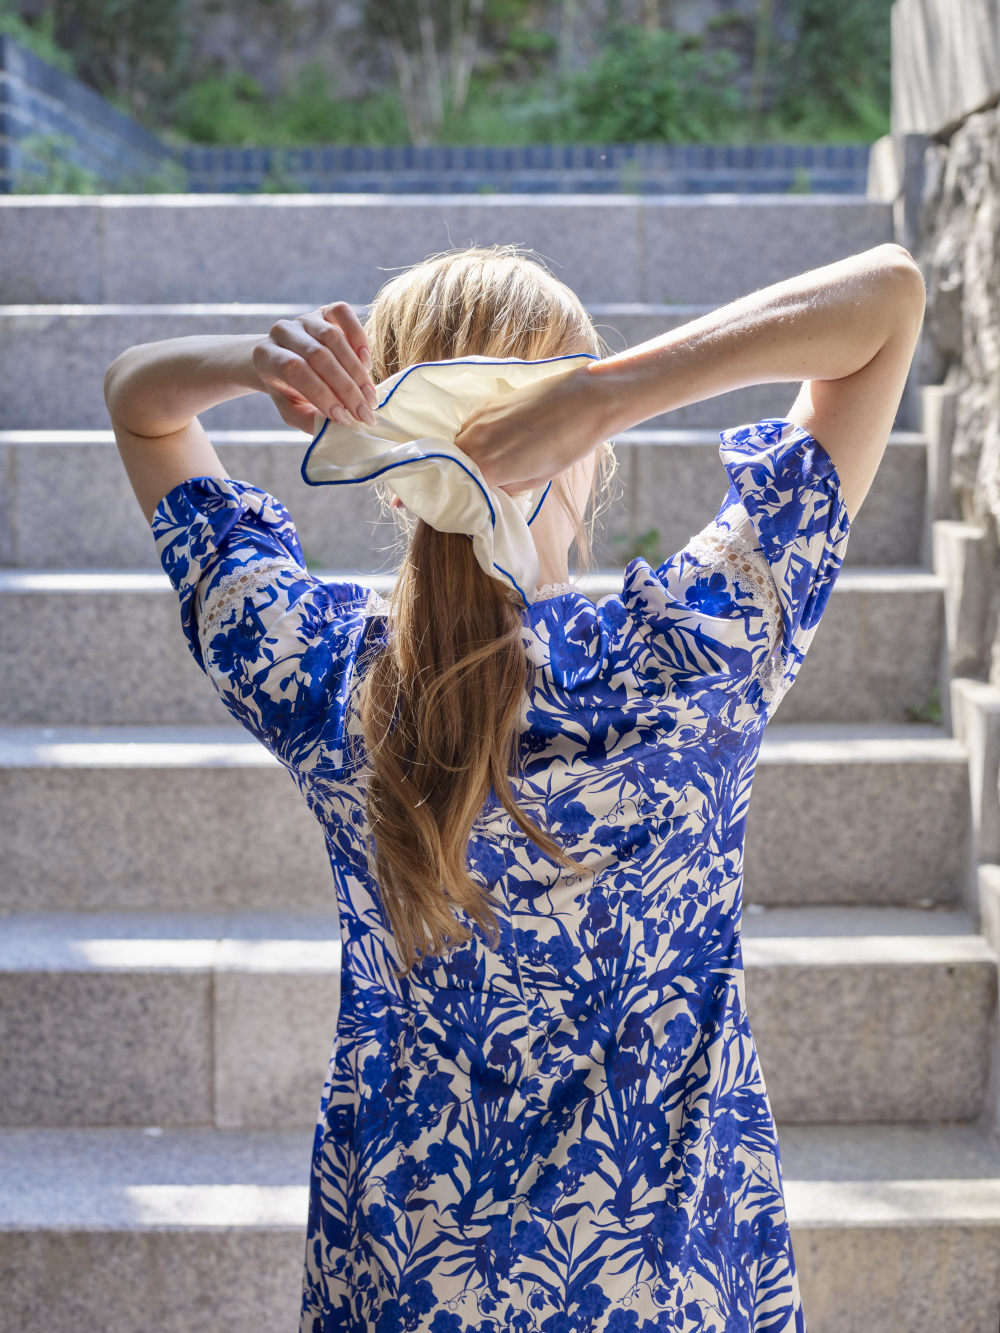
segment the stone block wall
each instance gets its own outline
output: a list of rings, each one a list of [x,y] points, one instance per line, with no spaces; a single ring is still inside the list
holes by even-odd
[[[961,123],[965,116],[992,103],[1000,86],[1000,8],[995,0],[896,0],[892,13],[892,125],[894,137],[914,133],[935,134]]]
[[[976,594],[992,602],[988,613],[978,618],[979,644],[966,646],[979,667],[972,673],[1000,686],[1000,639],[995,571],[1000,565],[1000,182],[1000,7],[995,0],[897,0],[893,10],[893,134],[896,142],[920,149],[907,161],[902,188],[918,207],[908,210],[904,236],[897,212],[897,238],[912,247],[924,273],[929,293],[919,374],[923,382],[940,386],[925,404],[939,410],[947,399],[947,431],[937,430],[950,480],[950,497],[939,497],[935,517],[960,520],[982,529],[981,579],[989,583]]]
[[[159,173],[171,154],[158,139],[115,108],[91,88],[45,63],[7,36],[0,34],[0,194],[14,192],[24,169],[23,148],[26,140],[56,140],[72,162],[91,173],[107,185],[136,184]]]
[[[1000,106],[971,115],[945,140],[928,143],[924,158],[923,204],[918,252],[928,285],[927,329],[939,379],[957,390],[955,426],[952,447],[952,488],[958,514],[968,521],[990,521],[995,527],[1000,517]]]

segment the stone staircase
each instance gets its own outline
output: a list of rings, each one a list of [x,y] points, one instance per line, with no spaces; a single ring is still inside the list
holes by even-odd
[[[624,344],[635,342],[725,298],[889,237],[888,208],[844,199],[649,200],[321,198],[214,199],[0,201],[0,427],[0,851],[0,1327],[24,1333],[291,1333],[296,1324],[312,1126],[336,1020],[340,950],[333,888],[321,833],[280,767],[229,719],[182,644],[176,607],[107,431],[98,387],[107,362],[129,342],[190,331],[263,330],[283,306],[295,312],[332,295],[369,299],[385,268],[467,239],[518,239],[548,254]],[[927,568],[941,442],[913,431],[896,434],[851,538],[847,565],[800,677],[765,736],[748,825],[743,941],[748,1004],[779,1129],[796,1254],[810,1333],[995,1333],[1000,1305],[1000,1154],[995,1146],[996,946],[979,933],[971,866],[984,855],[990,744],[973,682],[956,687],[957,739],[929,719],[965,613],[964,556]],[[609,520],[595,595],[612,588],[631,545],[670,551],[711,518],[725,487],[714,428],[787,410],[789,389],[775,386],[722,398],[623,437],[617,446],[625,495]],[[389,583],[392,536],[375,511],[305,487],[297,474],[305,439],[284,430],[267,402],[246,399],[208,415],[229,471],[274,491],[294,512],[311,565]],[[1000,923],[1000,870],[985,868],[985,920]],[[938,532],[940,552],[967,550],[955,524]],[[219,307],[190,302],[263,299],[268,305]]]

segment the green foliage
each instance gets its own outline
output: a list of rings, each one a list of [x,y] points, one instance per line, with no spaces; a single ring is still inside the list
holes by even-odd
[[[19,141],[21,164],[15,178],[15,192],[19,194],[100,194],[105,187],[96,173],[72,161],[70,155],[74,147],[73,140],[65,136],[55,135],[30,135]]]
[[[497,76],[515,81],[531,96],[532,81],[549,68],[558,48],[557,39],[546,24],[546,7],[530,0],[487,0],[484,9],[478,66],[481,77],[490,82]]]
[[[446,144],[523,144],[539,142],[550,142],[562,132],[561,126],[565,118],[563,105],[553,96],[552,81],[516,82],[499,79],[474,78],[471,84],[467,104],[459,115],[447,109],[439,141]]]
[[[613,539],[613,544],[621,546],[621,557],[626,564],[635,559],[642,558],[654,569],[664,560],[660,552],[661,535],[658,529],[651,529],[642,533],[629,536],[623,536]]]
[[[45,12],[36,23],[30,24],[17,12],[11,0],[0,0],[0,33],[10,37],[50,65],[68,74],[75,73],[75,63],[72,54],[59,46],[55,36],[55,14],[50,11]]]
[[[187,192],[187,175],[183,167],[177,162],[167,158],[162,161],[155,174],[118,181],[115,185],[115,193],[167,194]]]
[[[595,142],[676,142],[724,139],[730,131],[741,101],[732,84],[738,62],[728,51],[708,52],[698,39],[667,30],[651,32],[640,26],[614,28],[603,51],[586,69],[569,80],[567,127],[573,138]]]
[[[324,72],[313,65],[299,71],[292,85],[276,98],[268,99],[261,88],[247,74],[237,73],[226,77],[210,76],[195,83],[178,99],[173,127],[177,133],[197,143],[290,145],[324,143],[382,144],[407,142],[406,124],[396,98],[389,93],[351,101],[333,98]]]
[[[906,715],[909,722],[937,725],[942,725],[943,715],[939,689],[935,687],[932,691],[927,702],[923,705],[906,708]]]
[[[265,97],[258,84],[247,75],[237,73],[226,77],[209,76],[196,83],[178,98],[172,127],[174,131],[196,142],[207,143],[240,143],[248,139],[255,141],[265,122]]]
[[[414,136],[447,143],[769,141],[869,141],[888,131],[890,0],[783,0],[775,26],[735,8],[712,19],[704,40],[669,30],[651,32],[639,24],[610,23],[589,66],[561,81],[554,76],[560,8],[556,0],[485,0],[477,30],[477,57],[464,106],[451,87],[452,38],[471,22],[473,0],[366,0],[361,7],[368,45],[359,49],[375,82],[368,97],[340,99],[319,64],[300,69],[279,95],[270,98],[248,74],[212,72],[190,65],[190,24],[207,11],[188,0],[41,0],[37,18],[24,19],[11,0],[0,0],[0,33],[7,33],[55,67],[75,73],[130,113],[178,141],[285,146],[315,143],[399,144]],[[426,91],[418,13],[430,13],[435,25],[443,100],[422,130],[413,107]],[[414,59],[406,118],[386,40],[392,29]],[[69,179],[75,170],[61,145],[42,146],[31,172],[40,179]],[[763,30],[763,104],[758,114],[747,112],[750,67]],[[624,5],[609,2],[608,16],[621,15]],[[155,188],[177,188],[165,178]],[[259,0],[289,6],[292,0]],[[276,176],[270,188],[286,188]]]
[[[874,140],[889,131],[890,69],[890,0],[791,0],[789,16],[796,34],[779,52],[776,69],[773,117],[776,126],[799,137],[817,140]]]
[[[73,156],[76,145],[71,137],[53,134],[29,135],[18,141],[20,164],[14,183],[15,194],[75,194],[90,195],[108,192],[119,194],[183,193],[187,187],[185,172],[177,163],[165,158],[156,174],[119,178],[113,181],[104,180],[97,172],[74,161]]]

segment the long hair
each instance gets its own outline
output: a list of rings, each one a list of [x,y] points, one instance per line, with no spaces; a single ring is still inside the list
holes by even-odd
[[[418,519],[413,529],[390,604],[387,643],[373,659],[361,686],[360,714],[369,767],[367,802],[373,870],[404,974],[421,958],[436,955],[472,937],[460,913],[496,940],[496,920],[486,892],[469,874],[467,859],[472,826],[492,793],[516,825],[551,859],[572,866],[561,847],[519,807],[510,780],[517,763],[518,726],[529,667],[523,641],[523,612],[513,593],[481,569],[467,536],[437,532]],[[427,260],[388,282],[377,295],[366,324],[376,383],[415,363],[476,355],[530,359],[601,350],[600,339],[577,297],[539,265],[512,247],[460,251]],[[589,556],[589,535],[570,504],[569,491],[558,478],[552,490],[575,522],[577,556]]]

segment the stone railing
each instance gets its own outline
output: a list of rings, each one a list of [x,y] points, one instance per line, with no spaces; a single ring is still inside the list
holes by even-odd
[[[277,188],[328,193],[477,193],[574,194],[627,193],[698,194],[721,193],[865,193],[869,145],[705,145],[563,145],[537,144],[524,146],[344,147],[266,148],[188,147],[177,154],[191,191],[223,193]]]

